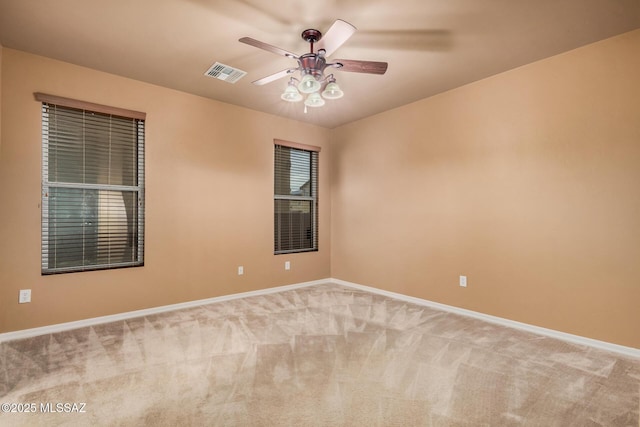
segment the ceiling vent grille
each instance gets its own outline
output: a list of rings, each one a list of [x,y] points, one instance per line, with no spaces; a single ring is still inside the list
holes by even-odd
[[[218,62],[215,62],[204,74],[207,76],[211,77],[231,83],[235,83],[247,74],[247,72],[240,70]]]

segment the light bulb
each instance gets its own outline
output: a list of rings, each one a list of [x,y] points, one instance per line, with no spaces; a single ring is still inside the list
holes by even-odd
[[[321,85],[315,78],[312,74],[305,74],[302,78],[298,86],[299,91],[306,94],[316,92],[320,89]]]
[[[331,82],[326,85],[325,89],[322,93],[322,97],[326,99],[338,99],[342,97],[343,97],[344,93],[335,82]]]
[[[314,107],[320,107],[324,105],[325,105],[325,101],[322,98],[319,93],[315,92],[310,94],[304,102],[305,106]]]
[[[303,98],[294,85],[288,85],[284,92],[281,96],[281,99],[288,102],[298,102],[302,100]]]

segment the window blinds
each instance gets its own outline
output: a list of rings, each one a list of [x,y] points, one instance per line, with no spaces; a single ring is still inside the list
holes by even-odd
[[[46,274],[144,265],[144,142],[145,122],[143,118],[123,117],[107,113],[65,106],[43,101],[42,108],[43,162],[42,167],[42,273]]]
[[[275,254],[311,251],[318,251],[318,152],[282,145],[276,143],[275,148],[274,222],[275,240]]]

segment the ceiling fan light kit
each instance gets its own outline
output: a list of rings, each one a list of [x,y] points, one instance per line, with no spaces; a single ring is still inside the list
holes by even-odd
[[[301,78],[290,77],[288,84],[281,96],[282,100],[289,102],[300,102],[303,98],[303,94],[308,95],[304,102],[306,111],[306,107],[320,107],[326,104],[324,99],[335,100],[343,97],[344,93],[339,87],[333,74],[324,75],[325,68],[335,68],[343,71],[383,75],[386,71],[388,64],[384,62],[349,60],[337,60],[332,63],[327,63],[326,57],[330,55],[349,39],[356,30],[354,26],[342,20],[336,20],[324,37],[320,31],[313,29],[308,29],[302,32],[301,38],[310,44],[310,52],[299,56],[285,50],[278,48],[248,37],[242,37],[239,41],[264,50],[293,59],[298,62],[298,67],[287,69],[252,82],[257,85],[263,85],[299,71]],[[317,52],[313,52],[315,43],[319,44]]]

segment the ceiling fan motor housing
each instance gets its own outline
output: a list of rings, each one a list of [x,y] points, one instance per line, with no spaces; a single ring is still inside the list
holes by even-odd
[[[308,53],[300,56],[298,60],[300,67],[304,74],[309,74],[313,75],[317,79],[322,78],[323,72],[326,66],[326,62],[325,58],[317,54],[313,53]]]

